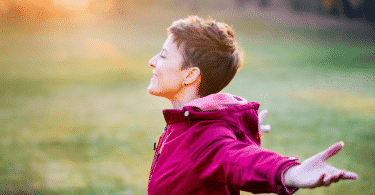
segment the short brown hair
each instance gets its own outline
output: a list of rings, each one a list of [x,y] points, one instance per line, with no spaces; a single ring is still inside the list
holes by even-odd
[[[239,47],[234,40],[234,33],[231,27],[224,23],[215,22],[212,18],[205,20],[196,16],[190,16],[187,18],[178,20],[173,22],[171,26],[167,28],[167,35],[173,34],[174,41],[179,49],[181,44],[184,44],[183,53],[184,61],[181,70],[191,67],[199,67],[201,74],[201,82],[198,91],[198,95],[202,97],[219,92],[228,85],[242,65],[243,59],[243,54]]]

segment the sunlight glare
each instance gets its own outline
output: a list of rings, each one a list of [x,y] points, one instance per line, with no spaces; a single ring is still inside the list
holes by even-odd
[[[8,10],[9,6],[9,3],[4,1],[0,1],[0,11],[4,11]]]
[[[90,4],[91,0],[54,0],[54,4],[55,3],[62,6],[67,9],[71,10],[75,10],[80,11],[85,10],[88,6]]]

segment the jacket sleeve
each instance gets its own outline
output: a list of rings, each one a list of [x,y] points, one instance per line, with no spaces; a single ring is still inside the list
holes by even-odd
[[[194,128],[193,137],[193,141],[189,149],[190,167],[193,174],[198,179],[211,184],[224,185],[228,185],[240,190],[250,192],[255,194],[260,193],[293,194],[299,188],[288,188],[285,184],[283,177],[286,170],[295,165],[299,165],[298,158],[293,158],[285,157],[279,154],[262,148],[255,144],[248,144],[237,140],[233,131],[228,125],[217,123],[208,125],[200,123]]]

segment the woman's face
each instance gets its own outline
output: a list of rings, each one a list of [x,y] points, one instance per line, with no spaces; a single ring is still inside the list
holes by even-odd
[[[171,33],[168,37],[164,44],[161,52],[155,56],[149,61],[149,65],[153,68],[154,77],[151,80],[151,82],[148,88],[148,92],[153,95],[164,97],[169,99],[173,99],[176,94],[183,88],[182,82],[184,81],[184,75],[187,71],[185,70],[180,71],[180,68],[183,62],[183,57],[177,46],[173,41],[173,36]]]

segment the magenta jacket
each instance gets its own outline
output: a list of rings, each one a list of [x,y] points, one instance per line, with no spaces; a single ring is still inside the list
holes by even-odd
[[[149,178],[148,189],[148,195],[206,195],[210,194],[219,195],[240,195],[240,190],[250,192],[255,194],[260,193],[293,194],[299,188],[287,188],[282,176],[287,169],[294,165],[299,165],[298,157],[285,157],[275,152],[269,151],[260,147],[261,142],[258,130],[258,109],[260,104],[256,102],[248,102],[243,98],[227,94],[215,94],[191,101],[180,110],[176,109],[167,109],[162,111],[167,125],[157,144]]]

